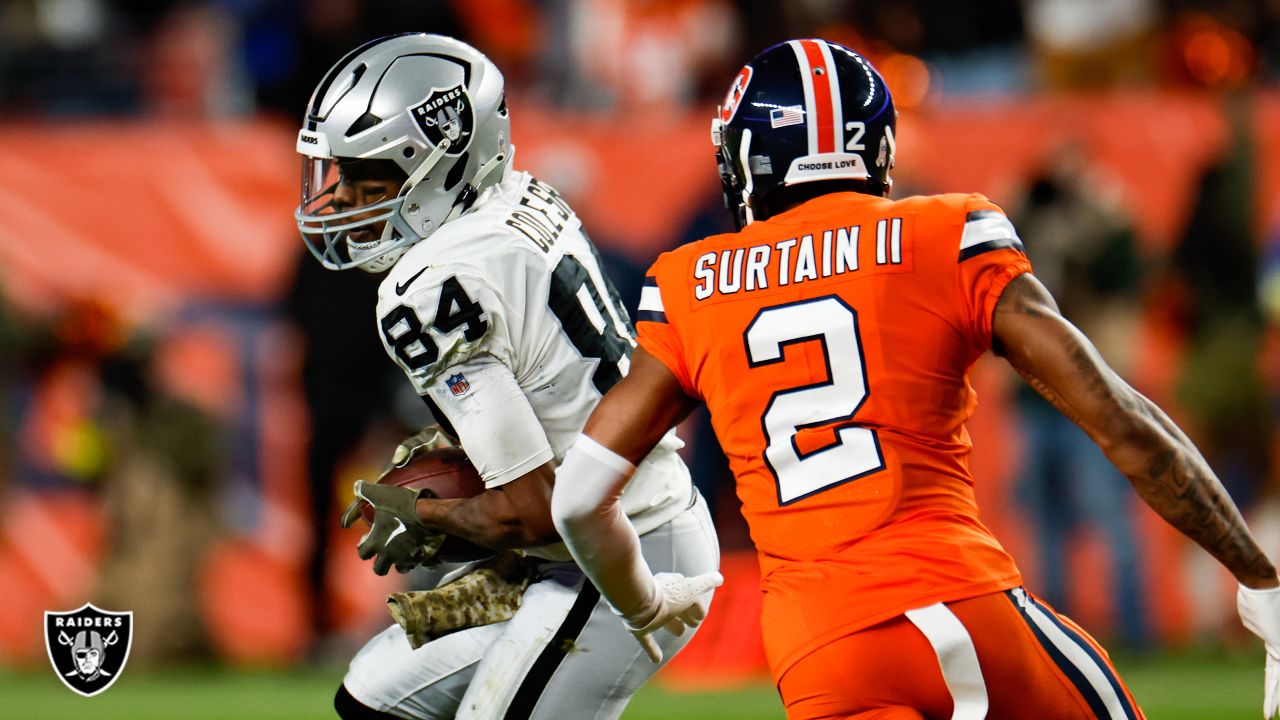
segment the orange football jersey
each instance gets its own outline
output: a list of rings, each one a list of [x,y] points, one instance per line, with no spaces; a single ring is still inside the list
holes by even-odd
[[[766,650],[776,678],[796,660],[826,642],[921,606],[1007,589],[1022,583],[1014,562],[978,518],[968,460],[971,446],[965,425],[977,402],[966,372],[991,344],[993,306],[1009,281],[1031,268],[1004,212],[980,195],[919,196],[896,201],[852,192],[824,195],[737,233],[713,236],[662,255],[649,271],[637,318],[638,342],[671,369],[689,395],[703,400],[737,479],[737,490],[761,562]]]

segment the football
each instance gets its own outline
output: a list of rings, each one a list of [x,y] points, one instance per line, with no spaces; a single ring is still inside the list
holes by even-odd
[[[459,448],[442,448],[419,454],[406,466],[393,468],[378,483],[416,489],[428,489],[437,497],[447,499],[474,497],[485,490],[484,483],[463,450]],[[492,549],[483,547],[457,537],[448,536],[437,554],[437,558],[446,562],[467,562],[488,557],[496,552]],[[365,503],[361,508],[361,514],[366,523],[371,523],[373,518],[373,508]]]

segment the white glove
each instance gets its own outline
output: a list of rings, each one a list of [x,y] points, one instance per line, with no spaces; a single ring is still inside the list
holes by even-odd
[[[628,622],[627,627],[655,664],[662,662],[663,654],[652,634],[663,627],[677,637],[682,635],[686,628],[696,628],[706,616],[710,598],[703,598],[708,592],[723,584],[723,576],[717,571],[690,577],[677,573],[657,573],[654,577],[659,605],[653,617],[643,627],[637,627]]]
[[[1263,717],[1269,720],[1280,710],[1280,588],[1253,589],[1240,584],[1237,595],[1237,607],[1244,626],[1264,641],[1266,653]]]

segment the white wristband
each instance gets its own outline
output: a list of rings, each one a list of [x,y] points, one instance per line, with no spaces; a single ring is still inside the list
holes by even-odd
[[[634,473],[636,466],[631,463],[623,457],[596,441],[588,435],[579,434],[575,441],[573,448],[579,450],[594,459],[600,462],[616,472],[629,476]]]

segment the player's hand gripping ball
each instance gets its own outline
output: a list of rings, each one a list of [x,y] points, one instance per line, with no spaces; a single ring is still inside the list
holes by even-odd
[[[382,476],[376,485],[414,490],[422,497],[449,499],[474,497],[485,490],[484,483],[462,449],[455,447],[447,447],[414,454],[413,460],[402,466],[393,467]],[[447,562],[467,562],[492,556],[495,551],[456,537],[446,535],[432,557],[421,558],[419,562],[435,559]],[[376,519],[377,507],[358,496],[344,514],[343,525],[348,528],[358,516],[372,528]],[[381,491],[365,483],[362,493],[368,497]],[[412,527],[412,523],[406,521],[406,527]]]

